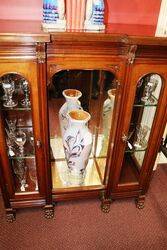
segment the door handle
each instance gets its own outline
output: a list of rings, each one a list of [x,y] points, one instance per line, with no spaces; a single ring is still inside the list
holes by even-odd
[[[128,136],[123,133],[122,137],[122,141],[125,142],[129,141],[128,140]]]
[[[41,140],[37,140],[36,143],[37,148],[40,149],[42,147],[42,143]]]

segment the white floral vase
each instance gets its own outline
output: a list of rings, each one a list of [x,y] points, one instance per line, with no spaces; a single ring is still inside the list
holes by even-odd
[[[84,25],[84,28],[87,30],[103,30],[105,29],[104,20],[104,11],[105,9],[104,0],[87,0],[86,9],[86,17]]]
[[[82,109],[80,102],[78,100],[82,95],[82,94],[79,90],[73,89],[67,89],[62,92],[64,93],[62,93],[66,100],[66,101],[62,106],[59,111],[59,118],[60,126],[62,137],[63,137],[66,130],[68,126],[68,118],[67,114],[72,110]]]
[[[72,185],[82,185],[84,181],[86,167],[88,162],[89,156],[91,152],[92,146],[92,135],[88,128],[87,124],[91,117],[89,113],[85,111],[81,110],[74,110],[69,112],[69,125],[64,135],[63,142],[68,169],[69,177],[69,184]]]
[[[63,0],[43,0],[43,21],[42,25],[44,30],[46,29],[48,31],[60,30],[64,30],[66,27],[65,10],[65,1]]]
[[[108,98],[104,101],[103,108],[103,138],[102,149],[100,153],[101,156],[106,156],[107,152],[109,137],[110,132],[112,123],[113,115],[114,104],[115,102],[116,89],[112,89],[108,90]]]
[[[111,126],[113,112],[115,99],[116,91],[116,89],[112,89],[108,90],[108,98],[104,101],[103,110],[103,128],[104,134],[108,134],[110,130]]]

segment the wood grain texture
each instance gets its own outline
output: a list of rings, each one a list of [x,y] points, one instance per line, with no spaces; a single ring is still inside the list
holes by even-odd
[[[26,27],[26,23],[16,25],[17,23],[0,25],[0,76],[8,72],[14,72],[23,75],[30,83],[35,141],[40,140],[42,145],[39,149],[36,145],[36,156],[39,185],[39,193],[35,193],[31,192],[27,194],[15,195],[13,180],[9,165],[4,134],[3,118],[1,116],[0,125],[0,141],[2,146],[0,149],[2,176],[1,185],[7,184],[7,187],[2,189],[5,196],[5,205],[8,210],[11,207],[16,208],[36,206],[51,205],[53,201],[98,197],[101,191],[104,191],[104,196],[108,201],[112,197],[115,199],[120,198],[135,197],[143,197],[147,191],[151,180],[153,166],[167,119],[167,40],[163,38],[159,38],[138,36],[128,36],[123,33],[119,34],[113,34],[109,32],[103,33],[63,32],[49,34],[42,32],[39,24],[33,22]],[[60,190],[52,190],[51,170],[49,152],[49,132],[47,94],[47,85],[54,74],[62,70],[71,70],[77,70],[85,69],[90,70],[107,70],[113,73],[118,84],[118,89],[116,97],[116,105],[114,109],[114,122],[111,129],[108,151],[107,165],[104,183],[98,186],[67,188]],[[124,156],[125,144],[122,140],[122,133],[128,133],[138,79],[149,73],[157,73],[163,78],[163,85],[154,122],[151,133],[148,147],[142,170],[138,176],[130,168],[122,169]]]

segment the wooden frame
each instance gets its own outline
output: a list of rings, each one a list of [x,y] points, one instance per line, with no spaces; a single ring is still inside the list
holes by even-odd
[[[137,208],[143,208],[145,196],[149,186],[152,174],[153,165],[157,154],[167,119],[167,52],[167,43],[166,39],[149,37],[140,37],[99,33],[73,33],[67,32],[50,34],[46,34],[32,31],[32,34],[22,33],[0,33],[0,72],[19,72],[29,79],[31,83],[33,107],[33,117],[35,128],[35,141],[41,141],[41,148],[36,146],[37,158],[40,160],[37,166],[39,185],[39,193],[22,194],[18,196],[14,196],[14,188],[13,179],[8,166],[8,159],[4,136],[4,126],[1,116],[0,123],[0,141],[3,146],[0,152],[0,171],[3,173],[0,179],[8,220],[12,221],[15,217],[15,209],[24,207],[43,206],[45,210],[45,214],[46,218],[53,218],[53,204],[58,201],[85,198],[100,197],[102,202],[101,208],[105,212],[109,211],[112,198],[113,199],[132,197],[137,198]],[[111,131],[109,143],[107,163],[108,168],[105,174],[105,182],[100,186],[75,188],[52,191],[52,184],[51,170],[49,162],[49,132],[48,115],[47,92],[47,84],[55,73],[61,70],[69,70],[72,69],[95,69],[111,71],[116,77],[118,85],[118,93],[116,97],[115,119]],[[139,78],[143,75],[154,72],[161,75],[164,81],[152,130],[150,137],[150,146],[147,151],[145,157],[142,170],[136,181],[132,182],[119,183],[119,181],[125,149],[125,143],[122,138],[128,132],[136,89],[136,84]]]

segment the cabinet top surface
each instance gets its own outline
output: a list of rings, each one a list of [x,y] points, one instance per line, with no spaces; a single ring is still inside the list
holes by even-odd
[[[67,41],[94,41],[115,42],[119,42],[127,44],[155,45],[167,45],[167,38],[157,37],[154,36],[155,32],[155,27],[153,26],[142,25],[118,24],[111,24],[107,25],[105,31],[98,32],[70,31],[72,30],[57,32],[44,32],[42,29],[41,21],[12,20],[0,20],[0,42],[22,42],[26,43],[31,42],[47,42],[59,40],[58,41],[64,40]]]
[[[50,40],[50,36],[49,34],[44,32],[41,27],[41,22],[37,21],[16,20],[15,20],[0,20],[0,42],[49,42]]]

